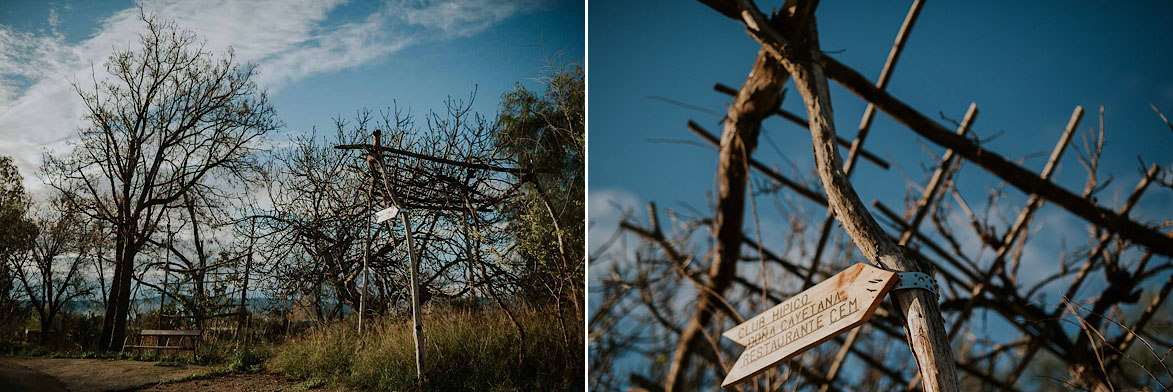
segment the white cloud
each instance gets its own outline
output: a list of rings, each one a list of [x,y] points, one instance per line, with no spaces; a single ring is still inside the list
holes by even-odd
[[[588,194],[588,203],[587,208],[589,229],[588,234],[588,250],[593,251],[610,239],[619,231],[619,224],[626,211],[636,211],[642,204],[638,196],[624,189],[610,188],[591,189]],[[641,219],[646,222],[646,212]]]
[[[373,12],[339,23],[332,14],[344,4],[343,0],[266,0],[242,2],[225,0],[191,1],[167,0],[144,0],[142,5],[147,11],[195,32],[208,43],[207,48],[218,54],[232,46],[240,61],[257,63],[259,74],[256,79],[261,86],[274,91],[312,75],[339,71],[371,63],[412,45],[474,35],[527,8],[529,4],[496,0],[450,1],[387,1]],[[98,30],[81,42],[69,43],[53,28],[59,21],[57,10],[50,10],[48,22],[53,33],[40,35],[0,26],[0,155],[13,156],[25,179],[26,186],[35,191],[42,188],[42,181],[34,175],[40,164],[42,149],[62,151],[81,125],[84,109],[71,84],[75,80],[84,86],[92,84],[91,65],[98,80],[104,77],[103,62],[115,50],[137,45],[137,35],[145,29],[135,7],[114,13],[100,22]]]
[[[448,36],[467,36],[475,34],[510,16],[523,9],[539,5],[540,2],[533,0],[522,1],[508,0],[485,0],[463,1],[446,0],[434,2],[423,7],[395,7],[402,12],[402,19],[410,24]]]
[[[51,29],[56,30],[59,25],[60,21],[59,14],[55,8],[50,8],[47,22],[50,25]]]

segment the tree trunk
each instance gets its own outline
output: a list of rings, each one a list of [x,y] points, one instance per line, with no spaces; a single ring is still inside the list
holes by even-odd
[[[49,333],[50,329],[52,325],[52,317],[47,315],[47,312],[39,312],[41,332],[38,341],[39,347],[45,347],[47,343],[47,337]]]
[[[709,275],[713,277],[710,283],[712,292],[722,296],[730,285],[735,274],[740,248],[748,172],[748,160],[755,148],[762,120],[773,112],[780,104],[782,88],[787,79],[787,74],[778,62],[764,50],[760,50],[748,78],[739,91],[725,119],[718,162],[718,176],[719,192],[715,225],[715,257],[709,269]],[[671,391],[689,388],[683,385],[690,359],[696,349],[707,349],[702,331],[712,319],[714,297],[703,295],[698,298],[695,314],[683,330],[672,358],[665,383],[665,391]]]
[[[810,52],[787,53],[782,62],[793,78],[798,91],[802,94],[808,114],[815,153],[817,171],[832,210],[863,256],[877,264],[891,270],[933,273],[930,267],[914,259],[892,241],[865,208],[842,169],[842,161],[836,145],[832,106],[826,77],[819,61],[818,43],[813,20],[807,37]],[[959,391],[953,354],[938,305],[936,296],[925,290],[903,290],[892,292],[905,322],[907,339],[919,367],[925,391]]]
[[[124,261],[124,250],[126,246],[126,237],[123,229],[120,225],[116,227],[115,240],[115,266],[111,284],[108,291],[102,329],[99,335],[98,346],[100,351],[106,351],[112,349],[113,345],[111,344],[114,327],[114,321],[116,317],[116,311],[120,290],[122,273]]]
[[[114,301],[116,305],[109,347],[112,350],[122,350],[123,345],[126,334],[126,329],[129,310],[131,291],[131,282],[134,266],[134,259],[138,249],[133,245],[134,240],[127,238],[128,245],[124,246],[122,260],[119,264],[120,275],[118,285],[118,296],[116,301]]]

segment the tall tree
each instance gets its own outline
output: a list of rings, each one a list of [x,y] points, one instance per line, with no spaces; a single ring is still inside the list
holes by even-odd
[[[194,33],[140,11],[140,17],[146,28],[137,45],[114,52],[104,64],[110,78],[95,80],[91,88],[74,85],[87,109],[85,119],[90,123],[79,131],[72,155],[45,158],[53,188],[78,190],[68,202],[88,216],[110,223],[115,243],[115,268],[99,342],[99,349],[120,349],[124,338],[136,257],[159,226],[160,218],[187,194],[213,194],[250,179],[257,143],[268,132],[281,126],[264,92],[254,83],[255,66],[239,64],[230,48],[224,56],[212,55]]]
[[[545,90],[540,95],[519,85],[502,97],[501,109],[495,134],[496,143],[502,150],[502,154],[518,167],[525,168],[521,196],[508,200],[504,213],[525,267],[519,282],[532,301],[552,303],[559,317],[566,350],[581,350],[583,344],[578,326],[583,325],[583,309],[585,250],[585,87],[584,70],[578,66],[560,67],[552,63],[551,69],[544,78]],[[578,363],[570,360],[568,367],[575,374]]]
[[[554,68],[544,79],[545,93],[536,93],[520,85],[503,96],[495,137],[504,154],[518,166],[530,169],[522,197],[512,199],[506,212],[510,219],[510,228],[528,265],[527,273],[538,289],[552,287],[579,306],[582,293],[583,262],[585,255],[584,231],[585,95],[584,71],[580,66]]]

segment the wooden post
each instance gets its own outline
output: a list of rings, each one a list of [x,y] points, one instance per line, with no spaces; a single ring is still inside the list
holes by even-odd
[[[422,385],[423,376],[422,373],[422,361],[423,338],[422,321],[420,311],[421,303],[420,305],[419,267],[418,254],[415,249],[412,230],[409,223],[407,211],[400,211],[400,218],[405,228],[405,233],[411,265],[411,269],[410,280],[411,280],[413,333],[415,341],[415,354],[417,373],[417,384]]]
[[[737,3],[743,19],[751,35],[779,60],[791,77],[804,100],[810,125],[817,171],[831,208],[863,256],[890,270],[927,272],[932,273],[931,266],[920,262],[890,239],[859,199],[845,173],[836,143],[831,100],[823,65],[826,60],[819,49],[816,23],[813,19],[813,3],[800,3],[797,9],[806,10],[795,14],[812,18],[803,26],[803,17],[790,20],[792,29],[788,38],[773,29],[772,25],[750,0],[742,0]],[[926,391],[959,391],[959,386],[954,357],[935,295],[925,290],[902,290],[892,295],[899,308],[898,312],[905,322],[906,335]],[[790,45],[789,39],[805,36],[805,45]]]
[[[834,66],[832,61],[820,52],[816,25],[813,15],[817,1],[796,2],[792,16],[786,22],[784,31],[776,30],[777,23],[768,19],[751,0],[730,0],[725,2],[703,1],[721,13],[744,23],[750,35],[759,42],[768,54],[778,60],[793,80],[805,103],[815,154],[816,168],[830,207],[863,256],[886,269],[897,271],[933,272],[931,266],[919,261],[909,252],[891,240],[863,205],[846,175],[837,145],[829,90],[824,66]],[[959,391],[954,356],[945,330],[936,295],[924,290],[903,290],[892,294],[905,325],[907,339],[927,391]],[[868,88],[879,90],[868,81]],[[964,158],[967,151],[956,151]],[[959,139],[963,137],[950,134]]]
[[[367,283],[368,279],[367,270],[371,253],[371,245],[372,241],[370,224],[368,222],[364,244],[363,263],[362,271],[363,283],[360,294],[360,305],[358,313],[358,330],[359,338],[361,341],[363,334],[363,320],[365,312],[365,294],[367,290]],[[375,179],[373,170],[371,181],[368,185],[368,204],[367,208],[368,212],[373,211],[373,192]],[[374,160],[374,155],[367,155],[368,167],[374,167],[369,164]],[[379,135],[376,133],[376,141]]]
[[[410,277],[412,301],[412,315],[415,356],[417,373],[417,385],[422,387],[423,375],[422,369],[423,355],[423,336],[422,321],[420,311],[419,265],[418,254],[415,248],[412,230],[406,207],[398,201],[384,177],[383,183],[387,196],[392,199],[392,203],[400,208],[399,214],[400,220],[404,226],[410,262]],[[373,135],[374,153],[380,154],[376,160],[377,166],[385,177],[386,173],[381,157],[381,146],[380,130],[376,130]]]
[[[170,249],[172,237],[170,221],[170,215],[168,215],[167,224],[167,231],[168,235],[167,244],[168,248],[165,253],[164,276],[163,287],[161,291],[160,305],[158,313],[159,320],[157,324],[159,329],[164,329],[163,320],[163,310],[165,305],[165,301],[167,293],[169,277],[169,270],[170,266],[169,262],[171,251]]]
[[[846,177],[834,139],[835,131],[832,117],[830,96],[826,77],[819,62],[807,56],[818,53],[817,41],[809,35],[812,44],[809,53],[787,53],[782,63],[790,73],[805,102],[810,121],[818,174],[836,217],[841,223],[863,255],[874,262],[891,270],[929,272],[929,267],[917,262],[900,247],[889,239],[864,206]],[[959,387],[953,355],[935,295],[923,290],[908,290],[893,293],[905,322],[907,338],[920,372],[926,391],[958,391]]]
[[[250,241],[243,278],[240,308],[240,318],[237,332],[238,344],[242,346],[247,343],[247,336],[250,319],[247,302],[247,293],[249,282],[249,278],[253,256],[253,249],[255,242],[255,220],[250,220]]]

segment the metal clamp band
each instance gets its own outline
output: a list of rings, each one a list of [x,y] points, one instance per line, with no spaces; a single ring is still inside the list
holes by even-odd
[[[921,289],[928,290],[940,298],[939,286],[933,277],[925,273],[919,272],[897,272],[897,282],[890,291],[906,289]]]

